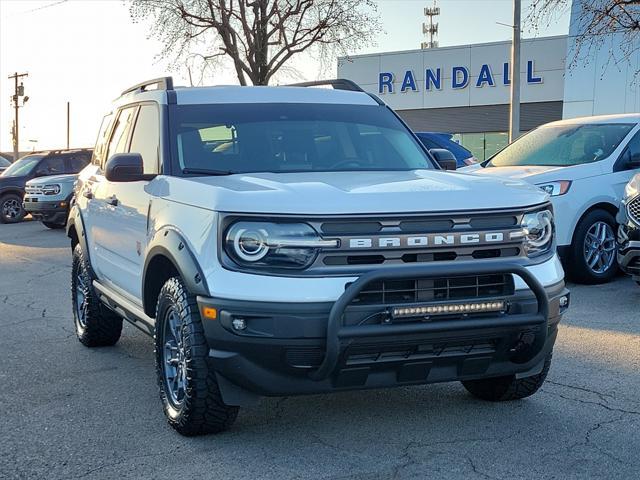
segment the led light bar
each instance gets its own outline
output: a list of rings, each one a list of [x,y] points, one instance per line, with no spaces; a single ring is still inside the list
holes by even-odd
[[[436,315],[465,314],[470,313],[503,312],[507,310],[507,301],[487,301],[486,302],[456,303],[418,306],[398,307],[391,308],[391,313],[394,318],[421,317]]]

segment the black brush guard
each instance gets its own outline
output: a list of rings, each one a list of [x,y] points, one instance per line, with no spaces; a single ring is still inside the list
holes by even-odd
[[[335,369],[342,353],[339,339],[383,336],[388,335],[427,333],[467,330],[496,327],[516,328],[521,327],[543,327],[531,349],[537,353],[545,344],[549,311],[549,301],[544,288],[538,280],[522,265],[501,261],[484,261],[480,262],[458,262],[454,264],[436,264],[392,268],[368,272],[364,274],[346,288],[344,293],[335,303],[330,312],[327,326],[326,351],[322,362],[318,369],[308,374],[312,380],[323,380],[329,377]],[[374,281],[410,278],[432,278],[491,274],[514,274],[521,277],[534,294],[537,302],[537,311],[533,314],[507,314],[492,318],[473,318],[457,321],[438,321],[395,324],[363,325],[347,326],[343,325],[342,319],[346,309],[367,285]]]

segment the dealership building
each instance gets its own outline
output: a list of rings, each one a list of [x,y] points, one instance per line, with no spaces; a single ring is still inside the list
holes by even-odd
[[[398,113],[414,131],[434,131],[450,133],[482,161],[507,144],[508,138],[511,41],[351,56],[338,59],[338,77],[353,80],[364,89],[377,95]],[[572,20],[568,36],[560,36],[524,39],[521,46],[521,133],[548,122],[577,116],[640,111],[640,79],[634,78],[634,72],[640,70],[640,57],[631,59],[628,65],[607,65],[610,53],[620,45],[614,36],[606,40],[598,51],[593,51],[574,68],[568,68],[571,62],[576,26]],[[575,3],[572,19],[576,16]]]

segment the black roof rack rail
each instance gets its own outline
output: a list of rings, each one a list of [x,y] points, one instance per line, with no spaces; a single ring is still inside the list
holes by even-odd
[[[361,92],[365,92],[361,87],[351,80],[345,79],[331,79],[329,80],[324,80],[304,82],[287,85],[288,86],[304,87],[327,86],[331,86],[337,90],[343,90]]]
[[[138,92],[142,92],[146,91],[148,86],[157,85],[156,89],[161,90],[174,90],[172,77],[168,76],[166,77],[162,77],[142,82],[131,87],[125,90],[121,94],[122,97],[126,94],[138,91]]]

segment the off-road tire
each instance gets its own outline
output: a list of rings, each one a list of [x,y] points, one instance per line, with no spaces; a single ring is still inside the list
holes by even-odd
[[[539,374],[524,378],[516,379],[515,375],[509,376],[467,381],[462,382],[463,386],[474,396],[483,400],[498,402],[499,401],[519,400],[530,396],[537,392],[544,382],[550,368],[552,356],[550,354],[545,360],[543,368]]]
[[[610,268],[600,274],[593,272],[588,266],[583,252],[585,237],[591,226],[600,221],[607,223],[611,228],[614,233],[614,239],[615,241],[616,223],[615,218],[608,212],[604,210],[594,210],[585,215],[578,224],[574,232],[572,244],[568,248],[568,254],[564,265],[568,278],[576,283],[587,284],[597,284],[606,283],[612,280],[616,275],[618,271],[618,264],[614,253],[614,257],[613,262]]]
[[[156,370],[161,402],[169,424],[183,436],[193,436],[221,432],[228,429],[236,419],[239,408],[235,406],[229,406],[224,403],[219,389],[214,369],[208,356],[209,349],[205,336],[195,296],[190,293],[179,277],[171,277],[163,286],[158,297],[156,308],[155,352],[156,360]],[[185,385],[181,402],[175,403],[171,394],[165,374],[167,362],[165,351],[165,325],[172,310],[178,322],[177,330],[181,336],[181,343],[184,347]]]
[[[50,229],[56,230],[57,229],[64,229],[66,224],[55,223],[42,221],[43,225]]]
[[[120,339],[122,328],[122,318],[110,310],[101,303],[93,288],[89,265],[80,244],[76,244],[73,250],[71,286],[74,323],[77,337],[82,344],[88,347],[112,346]],[[84,293],[84,300],[81,308],[78,302],[78,287]],[[84,310],[84,321],[81,320],[81,310]],[[79,285],[79,276],[84,282]]]
[[[26,212],[22,206],[22,198],[17,194],[13,193],[10,193],[0,196],[0,223],[4,223],[8,224],[13,223],[18,223],[22,221],[26,215]],[[13,217],[5,215],[4,211],[6,202],[12,202],[15,206],[15,201],[19,207],[19,214]]]

